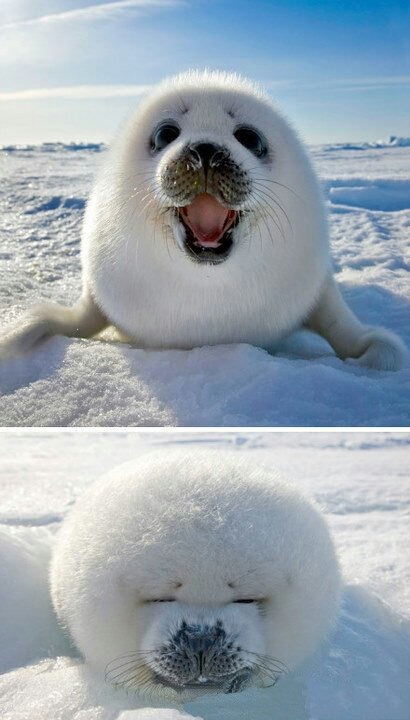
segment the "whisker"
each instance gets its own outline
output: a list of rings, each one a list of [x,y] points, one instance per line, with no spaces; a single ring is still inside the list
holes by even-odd
[[[272,656],[254,652],[250,651],[247,651],[247,654],[255,656],[259,661],[263,662],[268,665],[273,667],[279,671],[283,673],[288,673],[289,669],[285,663],[276,658]]]
[[[252,175],[252,180],[253,182],[257,181],[258,182],[276,186],[286,190],[293,195],[300,201],[304,204],[308,203],[302,196],[293,189],[285,184],[281,183],[273,178],[263,177],[256,175]],[[259,171],[261,170],[258,166],[254,166],[251,169],[253,173],[254,170]]]
[[[274,206],[278,208],[286,220],[289,227],[292,232],[293,232],[292,224],[288,215],[286,211],[283,207],[278,201],[278,200],[265,191],[257,187],[256,189],[256,193],[259,197],[270,201]],[[261,202],[258,202],[269,216],[269,210],[272,211],[275,209],[270,205],[266,208],[265,204]],[[275,216],[279,223],[280,222],[279,217],[276,213]],[[282,231],[281,233],[283,237],[283,227],[281,223],[280,224]],[[273,221],[272,215],[270,215],[270,216]]]
[[[266,209],[263,213],[258,207],[257,216],[264,225],[266,229],[271,240],[272,244],[274,244],[274,239],[272,234],[270,225],[268,224],[268,220],[266,216],[267,214],[277,229],[284,242],[285,240],[285,236],[282,227],[271,214],[266,212]],[[262,245],[262,235],[260,227],[258,227],[260,235],[261,243]]]

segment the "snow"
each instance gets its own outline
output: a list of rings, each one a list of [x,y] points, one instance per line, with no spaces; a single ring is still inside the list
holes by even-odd
[[[410,669],[410,573],[409,538],[410,488],[408,477],[410,450],[410,432],[244,432],[238,433],[158,431],[15,431],[0,434],[0,557],[0,715],[3,720],[182,720],[183,712],[207,720],[406,720],[410,715],[409,673]],[[88,670],[55,621],[50,605],[46,580],[48,562],[58,527],[69,508],[99,474],[150,449],[183,444],[194,453],[198,447],[225,448],[275,468],[318,503],[331,528],[343,570],[345,586],[339,622],[331,638],[306,665],[280,681],[274,688],[249,690],[235,695],[215,695],[194,702],[183,708],[146,708],[143,701],[114,691]]]
[[[337,359],[325,341],[305,331],[299,331],[286,341],[275,356],[248,345],[205,347],[187,351],[144,351],[115,341],[115,334],[107,333],[104,341],[51,338],[25,356],[0,363],[0,424],[11,426],[167,426],[408,426],[410,422],[410,362],[398,373],[377,373]],[[410,216],[410,139],[391,137],[385,141],[314,147],[311,152],[321,179],[329,212],[335,273],[348,302],[363,321],[395,330],[410,347],[410,261],[409,238]],[[70,305],[80,294],[79,238],[84,207],[94,176],[105,150],[104,145],[48,143],[40,146],[11,146],[0,148],[0,172],[3,180],[0,192],[0,303],[3,327],[38,300],[48,298]]]
[[[329,196],[332,204],[363,208],[370,210],[382,210],[388,212],[408,209],[410,193],[410,181],[404,180],[405,181],[389,180],[374,182],[370,181],[365,178],[355,178],[351,181],[341,180],[329,188]]]

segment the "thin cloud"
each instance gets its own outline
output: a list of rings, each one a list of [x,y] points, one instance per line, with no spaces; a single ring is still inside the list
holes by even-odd
[[[16,91],[0,92],[0,102],[55,99],[73,99],[77,100],[98,99],[121,97],[138,97],[150,90],[153,86],[148,84],[130,85],[80,85],[49,88],[38,88]],[[293,90],[321,88],[325,87],[339,91],[370,90],[391,87],[410,86],[410,76],[400,76],[396,77],[339,79],[308,82],[298,81],[268,81],[263,83],[266,88],[272,90]]]
[[[373,90],[384,89],[393,87],[408,86],[410,85],[410,76],[393,76],[391,77],[370,78],[356,79],[352,79],[335,83],[335,89],[350,91]]]
[[[185,4],[185,0],[119,0],[116,2],[105,2],[99,5],[87,6],[77,9],[44,15],[38,17],[25,20],[8,23],[0,26],[0,30],[16,28],[37,25],[45,25],[58,22],[59,23],[70,21],[87,21],[104,20],[116,13],[123,11],[139,9],[147,9],[157,7],[164,7]]]
[[[80,85],[78,86],[72,86],[49,88],[43,88],[19,91],[5,92],[0,93],[0,102],[54,99],[75,99],[79,100],[90,99],[99,99],[119,97],[137,97],[146,93],[153,86],[147,85]]]
[[[304,81],[305,80],[274,81],[265,83],[265,87],[272,89],[281,88],[298,91],[301,89],[320,89],[327,88],[340,91],[359,91],[366,90],[385,89],[391,87],[410,86],[410,76],[384,76],[372,78],[339,78],[322,80]]]

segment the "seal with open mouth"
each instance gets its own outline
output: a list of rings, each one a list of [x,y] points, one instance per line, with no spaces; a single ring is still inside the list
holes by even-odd
[[[381,369],[399,369],[406,354],[403,344],[391,331],[363,326],[346,305],[332,276],[326,217],[318,182],[305,148],[265,94],[249,82],[234,75],[215,72],[190,72],[162,82],[141,105],[110,148],[87,205],[82,238],[83,295],[72,309],[49,303],[34,308],[3,335],[0,352],[3,357],[26,349],[44,335],[61,334],[84,337],[93,336],[109,324],[116,326],[132,343],[145,348],[191,348],[202,345],[245,342],[274,351],[281,339],[303,324],[324,336],[341,358],[355,358],[362,364]]]

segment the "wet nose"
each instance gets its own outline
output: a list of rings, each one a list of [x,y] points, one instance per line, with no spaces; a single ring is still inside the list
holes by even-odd
[[[206,636],[190,638],[189,644],[193,659],[196,664],[196,675],[202,678],[206,673],[206,661],[209,651],[214,644],[215,641]]]
[[[191,636],[189,639],[189,645],[190,649],[194,655],[198,657],[202,656],[207,653],[207,652],[215,642],[215,638],[212,638],[207,635],[199,635],[195,636]]]
[[[189,650],[189,654],[196,664],[196,670],[199,675],[202,675],[205,669],[206,659],[210,649],[222,643],[227,636],[219,620],[214,626],[204,625],[206,626],[188,625],[184,621],[174,639],[175,644],[182,650]]]
[[[226,155],[226,149],[212,143],[197,143],[191,146],[190,151],[195,161],[200,163],[206,172],[211,167],[213,167],[223,160]]]

